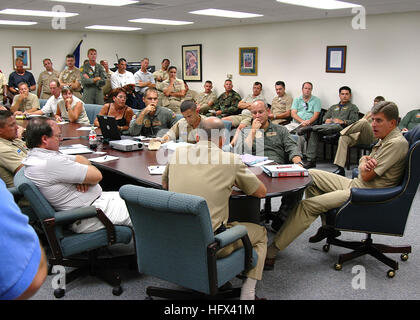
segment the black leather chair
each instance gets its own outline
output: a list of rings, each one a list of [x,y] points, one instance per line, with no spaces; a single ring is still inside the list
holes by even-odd
[[[400,258],[404,261],[408,259],[408,255],[411,251],[411,246],[391,246],[374,243],[372,239],[372,234],[377,234],[393,236],[403,236],[410,209],[418,188],[420,173],[420,127],[420,125],[406,133],[405,137],[409,143],[409,151],[406,160],[406,167],[403,179],[399,185],[391,188],[367,189],[352,188],[349,200],[339,208],[333,209],[326,213],[326,224],[331,226],[338,230],[365,233],[368,237],[363,241],[345,241],[332,237],[327,237],[327,244],[322,248],[327,253],[332,245],[353,249],[352,252],[339,255],[338,263],[334,265],[336,270],[341,270],[343,263],[366,254],[370,255],[392,268],[387,273],[388,277],[393,277],[398,269],[398,262],[388,257],[383,253],[402,253]]]

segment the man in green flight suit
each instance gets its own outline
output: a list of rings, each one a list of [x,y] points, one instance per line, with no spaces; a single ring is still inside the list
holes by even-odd
[[[89,104],[95,104],[104,105],[104,97],[102,89],[106,82],[107,76],[104,67],[96,62],[97,53],[96,49],[90,48],[87,54],[89,61],[84,64],[82,73],[81,74],[81,83],[83,87],[83,94],[82,99],[84,103]]]

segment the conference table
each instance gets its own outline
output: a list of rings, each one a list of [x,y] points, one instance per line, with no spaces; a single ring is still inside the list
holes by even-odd
[[[113,149],[109,144],[99,143],[96,152],[106,152],[106,155],[118,157],[118,159],[101,163],[91,162],[103,173],[103,179],[100,184],[105,191],[118,190],[122,185],[131,184],[160,189],[162,188],[161,175],[149,174],[148,166],[159,165],[164,165],[171,155],[172,151],[162,148],[158,151],[150,151],[145,145],[142,150],[125,152]],[[265,212],[271,211],[271,198],[281,196],[291,192],[295,192],[304,189],[312,180],[310,176],[304,177],[292,177],[272,178],[265,174],[260,167],[248,167],[263,183],[267,187],[267,192],[265,204]],[[254,222],[259,223],[261,219],[260,214],[260,199],[245,194],[241,191],[234,188],[230,198],[230,220]],[[81,144],[88,145],[88,138],[89,130],[83,131],[78,130],[82,125],[71,123],[60,125],[63,139],[61,145]],[[87,159],[103,156],[96,153],[83,154]],[[99,136],[101,131],[98,127],[96,131]]]

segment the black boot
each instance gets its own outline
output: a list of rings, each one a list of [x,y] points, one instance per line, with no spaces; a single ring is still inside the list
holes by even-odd
[[[331,237],[335,238],[341,235],[341,232],[337,230],[331,228],[323,227],[324,226],[320,227],[315,235],[309,238],[309,242],[312,243],[316,243],[321,241],[326,238]]]
[[[336,167],[338,168],[334,171],[333,172],[333,173],[343,176],[345,176],[345,169],[343,167],[339,166]]]

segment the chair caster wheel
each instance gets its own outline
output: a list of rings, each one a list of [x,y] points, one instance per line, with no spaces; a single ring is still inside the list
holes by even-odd
[[[330,248],[330,245],[329,244],[325,244],[322,248],[323,251],[325,252],[329,252]]]
[[[62,298],[65,294],[65,290],[63,289],[56,289],[55,288],[54,293],[55,298],[60,299],[58,298]]]
[[[388,279],[389,278],[393,278],[395,275],[395,270],[392,270],[392,269],[388,271],[387,274]]]
[[[334,269],[338,271],[342,270],[342,265],[337,263],[334,265]]]
[[[407,261],[409,257],[408,254],[401,254],[401,256],[400,257],[402,261]]]
[[[112,294],[116,296],[120,296],[121,295],[123,291],[121,286],[120,286],[113,288],[112,293]]]

